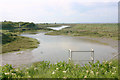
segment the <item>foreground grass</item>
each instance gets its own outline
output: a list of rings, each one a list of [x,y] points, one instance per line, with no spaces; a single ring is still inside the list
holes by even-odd
[[[15,68],[11,65],[7,64],[3,66],[2,67],[2,78],[118,78],[118,63],[117,65],[118,61],[117,60],[114,60],[110,61],[103,61],[101,64],[98,60],[97,62],[93,64],[93,63],[86,64],[83,66],[76,64],[74,64],[70,62],[69,63],[63,62],[59,62],[55,64],[50,64],[50,62],[43,61],[41,62],[35,63],[32,65],[26,68]]]
[[[45,34],[49,35],[63,35],[78,36],[82,36],[97,37],[102,37],[116,39],[118,38],[118,24],[78,24],[74,25],[71,27],[66,28],[61,30],[48,33]]]
[[[2,46],[2,53],[10,52],[14,51],[18,51],[26,49],[37,48],[39,43],[36,39],[26,37],[16,36],[14,41],[10,42],[11,43],[7,43],[3,45]]]

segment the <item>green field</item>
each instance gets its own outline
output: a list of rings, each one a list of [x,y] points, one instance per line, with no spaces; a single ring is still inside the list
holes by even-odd
[[[58,31],[54,31],[49,33],[46,33],[46,35],[61,35],[76,36],[81,36],[96,37],[100,37],[105,38],[103,37],[107,38],[111,38],[117,40],[118,38],[118,24],[72,24],[74,25],[70,25],[72,26]]]

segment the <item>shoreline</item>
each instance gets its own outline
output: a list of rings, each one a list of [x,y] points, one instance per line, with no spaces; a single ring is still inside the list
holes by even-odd
[[[28,37],[19,36],[15,37],[17,38],[15,41],[8,43],[2,46],[2,53],[0,53],[1,54],[14,52],[23,51],[28,49],[32,49],[37,48],[40,43],[39,43],[37,39],[32,38]],[[17,44],[17,45],[16,46],[16,44]]]
[[[79,38],[87,39],[95,41],[99,43],[99,42],[105,45],[109,45],[110,46],[116,50],[118,50],[118,40],[114,40],[109,38],[105,38],[93,37],[82,36],[80,37],[79,35]]]

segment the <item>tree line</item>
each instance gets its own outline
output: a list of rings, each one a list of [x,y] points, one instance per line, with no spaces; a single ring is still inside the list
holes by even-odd
[[[25,28],[35,27],[36,26],[33,22],[29,23],[31,22],[17,22],[7,21],[3,21],[2,24],[2,29],[7,29],[20,28],[20,27]]]

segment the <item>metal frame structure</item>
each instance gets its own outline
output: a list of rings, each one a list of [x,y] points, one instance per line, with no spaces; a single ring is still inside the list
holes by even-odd
[[[94,64],[94,50],[92,48],[91,51],[72,51],[70,48],[69,50],[69,59],[72,60],[72,52],[91,52],[91,59]]]

